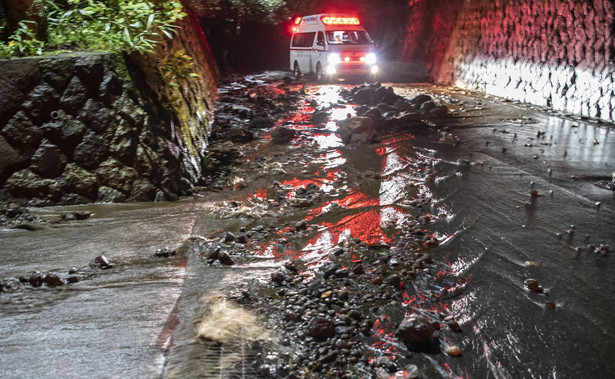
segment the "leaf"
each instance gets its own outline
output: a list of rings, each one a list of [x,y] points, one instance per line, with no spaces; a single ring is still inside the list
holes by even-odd
[[[148,18],[146,26],[146,29],[150,29],[153,23],[155,16],[155,14],[150,14],[150,16]]]

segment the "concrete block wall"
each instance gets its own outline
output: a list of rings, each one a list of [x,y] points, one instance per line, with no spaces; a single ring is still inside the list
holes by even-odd
[[[411,0],[406,42],[403,57],[408,64],[421,70],[424,76],[435,82],[483,91],[495,95],[548,107],[576,115],[598,118],[615,123],[615,6],[611,0],[431,0]]]

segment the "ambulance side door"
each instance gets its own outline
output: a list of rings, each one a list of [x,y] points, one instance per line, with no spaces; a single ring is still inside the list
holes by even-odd
[[[311,63],[312,65],[312,71],[315,72],[318,63],[320,63],[323,70],[326,65],[326,45],[324,33],[321,31],[317,32],[317,33],[313,48],[313,58]]]
[[[302,74],[306,74],[311,73],[311,63],[314,39],[315,39],[316,32],[303,32],[301,33],[296,33],[293,37],[291,47],[291,69],[294,65],[296,61]]]

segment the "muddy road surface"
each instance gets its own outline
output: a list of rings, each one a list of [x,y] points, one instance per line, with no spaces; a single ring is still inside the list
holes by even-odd
[[[285,78],[285,73],[270,72],[232,79],[220,89],[206,179],[193,196],[174,203],[96,205],[4,211],[0,259],[0,365],[4,377],[72,377],[333,378],[530,378],[609,377],[615,369],[614,270],[611,257],[615,239],[615,194],[612,181],[615,162],[615,131],[608,125],[461,90],[425,85],[387,84],[363,87],[350,83],[317,84]]]

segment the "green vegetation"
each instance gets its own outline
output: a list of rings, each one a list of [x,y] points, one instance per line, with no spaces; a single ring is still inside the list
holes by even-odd
[[[135,51],[141,53],[152,52],[156,44],[161,43],[164,36],[171,38],[178,28],[174,23],[186,16],[180,1],[143,0],[46,0],[41,5],[42,11],[32,18],[40,21],[26,20],[19,20],[18,27],[5,41],[0,42],[0,58],[36,55],[56,51]],[[5,22],[0,28],[6,28]]]

